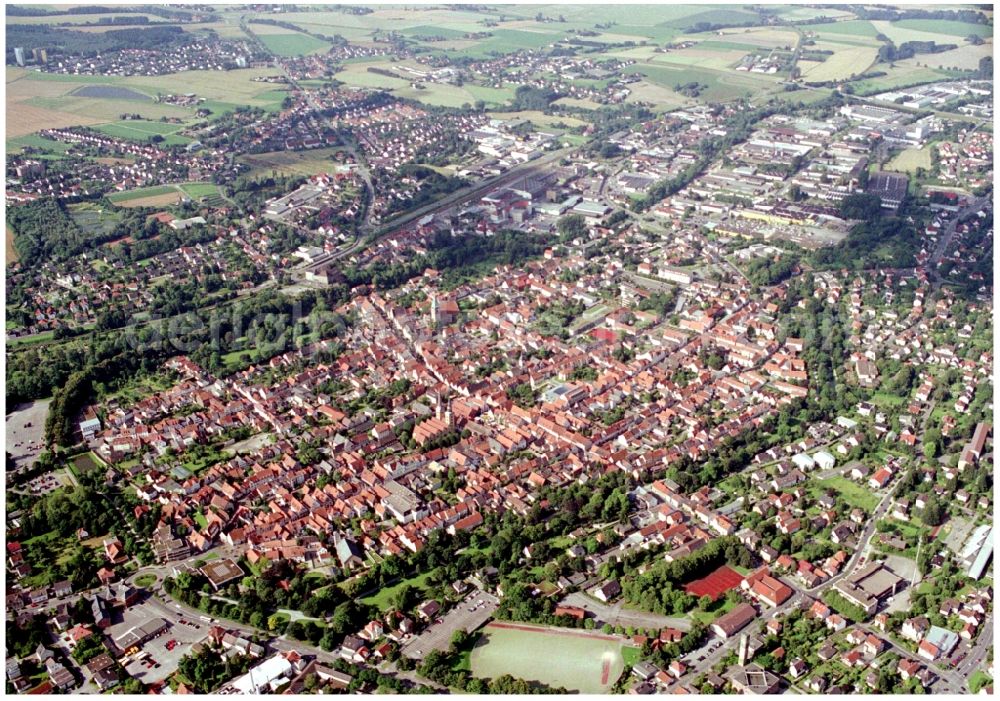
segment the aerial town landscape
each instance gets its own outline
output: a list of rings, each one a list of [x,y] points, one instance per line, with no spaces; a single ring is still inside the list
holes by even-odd
[[[7,694],[140,694],[993,694],[993,9],[991,5],[235,4],[6,5],[6,300],[5,645]]]

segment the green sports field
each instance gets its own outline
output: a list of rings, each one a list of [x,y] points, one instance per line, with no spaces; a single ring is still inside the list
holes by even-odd
[[[520,624],[494,623],[485,627],[483,634],[471,653],[471,668],[473,676],[481,678],[496,678],[504,674],[582,693],[608,693],[624,670],[623,644],[616,639],[596,633],[556,628]]]

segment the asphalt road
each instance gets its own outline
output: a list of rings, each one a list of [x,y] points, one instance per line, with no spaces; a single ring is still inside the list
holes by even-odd
[[[986,658],[988,652],[993,643],[993,632],[994,622],[991,614],[983,623],[981,631],[973,643],[972,648],[954,670],[956,675],[967,681],[980,666]]]

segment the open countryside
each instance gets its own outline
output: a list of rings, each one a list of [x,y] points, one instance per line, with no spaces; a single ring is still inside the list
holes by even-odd
[[[5,688],[8,695],[605,694],[609,695],[992,694],[994,681],[994,11],[982,5],[592,4],[308,5],[278,4],[5,4],[6,176]]]

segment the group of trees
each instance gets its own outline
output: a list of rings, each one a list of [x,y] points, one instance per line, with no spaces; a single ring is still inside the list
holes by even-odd
[[[103,485],[103,472],[99,469],[79,475],[79,487],[62,488],[24,504],[19,500],[9,505],[22,508],[20,536],[27,561],[44,570],[49,583],[68,578],[76,591],[97,585],[96,573],[104,564],[99,552],[79,542],[75,534],[81,528],[92,534],[107,534],[119,536],[126,554],[146,557],[150,554],[147,545],[132,535],[131,528],[141,526],[131,517],[127,503],[136,501],[136,497],[119,492],[116,488]]]
[[[855,270],[882,267],[890,268],[913,267],[915,263],[914,253],[920,250],[920,238],[913,224],[902,218],[894,217],[864,221],[854,227],[845,239],[833,246],[821,248],[813,254],[812,259],[815,266],[822,269],[833,269],[846,268]]]
[[[63,204],[54,198],[42,198],[14,207],[7,208],[7,222],[14,232],[14,244],[21,264],[30,267],[46,262],[66,260],[113,238],[111,233],[90,234],[79,227],[72,219]]]
[[[374,176],[381,180],[392,180],[399,176],[409,176],[419,181],[420,185],[411,198],[406,201],[393,197],[383,215],[387,217],[399,212],[408,211],[428,204],[436,200],[442,195],[452,193],[468,184],[466,180],[460,177],[442,175],[428,166],[407,164],[400,167],[397,173],[390,173],[383,169],[378,169]],[[455,149],[459,147],[456,139]],[[466,145],[473,143],[465,140]]]
[[[770,286],[778,284],[788,279],[799,267],[799,257],[791,254],[783,254],[776,258],[768,257],[755,258],[746,265],[744,273],[751,283],[758,286]]]
[[[445,282],[457,282],[464,276],[479,276],[487,273],[498,265],[516,265],[528,259],[541,255],[549,241],[545,236],[529,236],[517,230],[501,230],[490,238],[466,234],[454,236],[447,232],[438,232],[429,243],[428,253],[416,256],[407,262],[391,265],[378,262],[366,268],[348,268],[343,272],[349,288],[367,284],[382,290],[398,287],[411,278],[421,275],[428,267],[442,271]]]
[[[744,431],[737,436],[723,441],[707,459],[695,460],[685,455],[674,465],[668,469],[668,476],[676,482],[682,491],[689,493],[707,484],[713,484],[748,465],[753,457],[783,440],[782,436],[789,436],[790,427],[794,422],[792,404],[785,407],[777,417],[769,416],[760,427],[752,431]]]
[[[127,49],[162,49],[191,40],[192,35],[185,33],[181,27],[174,25],[151,26],[147,28],[135,28],[111,30],[97,33],[82,32],[49,24],[9,24],[7,28],[8,46],[7,63],[14,63],[13,47],[42,48],[60,47],[61,52],[88,58],[109,52]]]
[[[839,208],[840,214],[844,219],[870,221],[880,218],[882,212],[881,199],[878,195],[859,193],[854,193],[842,198]]]
[[[682,615],[696,606],[699,600],[682,589],[684,584],[708,573],[727,562],[744,566],[750,564],[750,553],[732,536],[713,540],[703,547],[688,556],[670,562],[657,560],[641,574],[624,577],[622,583],[623,597],[629,602],[643,609],[664,615]]]
[[[551,103],[559,98],[559,94],[551,90],[527,85],[519,85],[511,102],[511,109],[516,111],[527,110],[536,110],[543,111],[547,109]]]
[[[280,561],[265,567],[261,574],[249,576],[242,581],[240,586],[232,585],[223,592],[226,598],[239,603],[213,597],[211,586],[202,575],[185,572],[164,581],[165,591],[182,602],[211,614],[282,634],[316,645],[327,651],[336,649],[347,634],[357,631],[376,614],[375,610],[349,597],[337,586],[329,586],[318,589],[314,580],[307,580],[304,572],[288,561]],[[298,610],[321,621],[296,621],[279,625],[273,615],[280,609]]]
[[[558,220],[556,226],[557,230],[560,235],[559,239],[561,243],[566,243],[578,238],[586,236],[588,229],[584,216],[580,214],[570,214],[562,217]]]
[[[939,53],[957,48],[957,44],[938,44],[933,41],[909,41],[901,44],[897,47],[883,35],[883,40],[887,42],[880,47],[878,57],[879,62],[889,63],[911,58],[917,54],[926,53]]]
[[[247,655],[226,656],[220,648],[204,645],[196,652],[191,653],[181,658],[178,665],[178,669],[185,678],[190,681],[197,693],[210,693],[226,682],[247,672],[254,663],[253,659]]]

